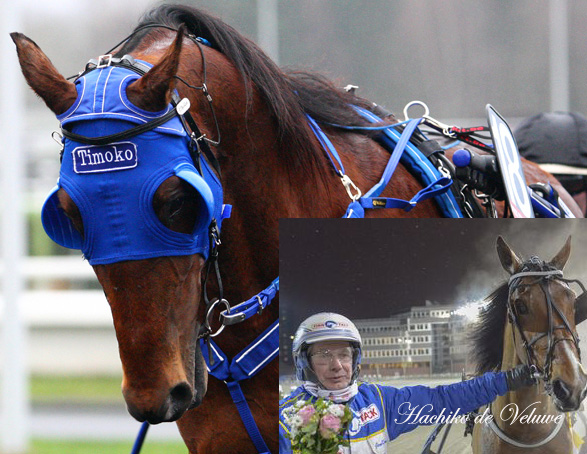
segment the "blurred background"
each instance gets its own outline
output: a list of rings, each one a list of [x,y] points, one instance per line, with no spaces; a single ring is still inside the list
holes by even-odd
[[[2,56],[0,63],[0,95],[3,155],[0,177],[0,228],[1,318],[2,411],[0,415],[0,452],[48,452],[54,439],[75,440],[56,452],[86,452],[82,440],[89,442],[88,452],[107,452],[96,447],[97,440],[124,440],[119,452],[125,452],[139,425],[127,415],[120,392],[121,369],[109,309],[89,265],[83,261],[78,251],[67,251],[50,242],[40,225],[40,209],[59,172],[58,146],[50,137],[59,125],[41,101],[25,86],[8,32],[22,31],[36,42],[65,76],[78,73],[90,58],[96,58],[129,34],[144,12],[160,3],[146,0],[1,0]],[[514,126],[524,117],[549,109],[587,112],[587,92],[584,87],[586,44],[582,29],[587,17],[587,3],[577,0],[448,0],[441,2],[429,0],[296,0],[198,0],[184,2],[215,14],[258,43],[281,65],[318,71],[334,79],[338,85],[359,85],[358,93],[400,115],[405,104],[417,98],[427,103],[434,118],[462,126],[485,124],[484,107],[489,102]],[[147,442],[147,448],[171,452],[180,445],[174,424],[154,428],[149,437],[172,443],[163,449]]]

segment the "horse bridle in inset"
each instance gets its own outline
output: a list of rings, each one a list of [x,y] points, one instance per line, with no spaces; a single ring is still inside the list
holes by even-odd
[[[509,287],[507,306],[508,318],[520,335],[526,354],[527,364],[537,372],[545,384],[547,392],[551,393],[551,384],[552,362],[554,358],[554,350],[557,343],[565,341],[572,342],[576,348],[580,361],[581,357],[578,334],[571,327],[566,317],[554,302],[548,287],[549,281],[554,279],[566,283],[577,283],[585,293],[585,286],[578,279],[564,279],[562,270],[552,268],[539,271],[529,270],[529,265],[538,264],[536,259],[532,258],[528,264],[517,273],[511,275],[508,283]],[[539,284],[546,299],[548,320],[548,331],[535,334],[531,339],[527,338],[519,321],[516,309],[511,301],[512,292],[523,286],[530,286]],[[538,341],[544,337],[548,338],[548,347],[546,357],[542,368],[539,367],[533,347]],[[566,330],[572,337],[555,337],[555,330]],[[525,284],[521,284],[520,280],[525,277],[535,277],[535,281]],[[562,325],[554,325],[553,313],[557,314],[562,321]],[[513,341],[516,345],[515,332],[513,332]]]
[[[563,272],[539,261],[536,257],[532,257],[523,267],[520,271],[510,276],[508,283],[508,293],[507,308],[509,320],[518,332],[522,340],[526,354],[527,363],[535,372],[535,376],[540,377],[544,382],[546,391],[550,396],[552,392],[552,386],[550,382],[551,376],[552,361],[554,357],[554,348],[558,342],[571,341],[575,346],[580,360],[579,336],[572,330],[568,321],[562,312],[554,303],[548,287],[549,281],[555,279],[567,283],[577,283],[581,288],[583,292],[580,296],[585,295],[585,287],[578,279],[563,279]],[[512,292],[523,286],[530,286],[539,284],[545,296],[547,306],[548,322],[548,331],[536,334],[532,339],[528,340],[519,322],[516,310],[511,301]],[[535,449],[548,443],[557,436],[564,424],[566,418],[561,418],[552,431],[544,438],[534,443],[524,443],[510,437],[500,428],[493,418],[489,422],[489,427],[500,439],[513,446],[526,449]],[[536,356],[532,347],[536,342],[544,337],[548,337],[548,349],[542,370],[537,365]],[[555,337],[555,330],[567,330],[573,337]],[[553,309],[562,320],[563,325],[554,326]],[[533,282],[526,284],[521,284],[520,280],[525,277],[536,277]],[[537,271],[530,268],[537,265],[547,269]],[[515,330],[512,334],[515,348],[516,342]],[[492,415],[491,403],[488,410]]]

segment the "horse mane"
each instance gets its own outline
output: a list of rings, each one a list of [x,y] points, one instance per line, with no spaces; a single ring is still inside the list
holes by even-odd
[[[372,103],[334,86],[330,81],[319,75],[308,72],[290,71],[282,71],[257,45],[220,19],[200,10],[188,6],[163,4],[146,13],[135,29],[136,34],[117,52],[118,57],[128,53],[137,47],[148,34],[153,33],[154,28],[140,29],[150,25],[162,25],[177,28],[184,23],[189,33],[207,40],[213,48],[224,54],[234,65],[244,81],[248,107],[252,98],[252,89],[248,81],[252,81],[269,108],[277,123],[280,137],[283,143],[289,143],[293,152],[292,161],[299,161],[309,153],[314,154],[311,142],[313,136],[306,123],[303,113],[308,113],[317,121],[324,124],[334,124],[346,126],[369,124],[349,105],[356,105],[372,110]],[[367,135],[371,133],[356,131]]]
[[[509,287],[507,281],[491,293],[485,300],[487,303],[480,313],[478,320],[472,327],[468,336],[472,349],[472,357],[476,365],[476,373],[481,374],[490,371],[495,371],[500,369],[502,360],[504,343],[503,340],[505,328],[505,319],[507,311],[507,304],[509,296]]]
[[[476,365],[476,373],[481,374],[490,371],[496,371],[500,369],[503,355],[505,323],[509,293],[509,283],[505,282],[485,299],[487,304],[480,314],[478,320],[472,327],[468,335],[468,339],[472,347],[472,358]],[[552,265],[542,260],[538,257],[534,256],[524,262],[518,272],[527,271],[549,271],[557,269]]]

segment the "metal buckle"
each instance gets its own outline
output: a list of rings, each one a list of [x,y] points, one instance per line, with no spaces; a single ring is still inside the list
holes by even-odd
[[[209,308],[208,308],[204,325],[209,332],[209,337],[215,337],[222,332],[226,325],[223,322],[215,333],[212,333],[210,325],[211,317],[214,311],[215,307],[219,304],[223,304],[226,308],[227,311],[230,311],[230,305],[226,299],[219,300],[217,299],[211,303]]]
[[[347,193],[351,199],[351,200],[356,201],[362,196],[362,192],[361,191],[346,174],[341,176],[341,181],[347,192]],[[353,195],[353,190],[357,192]]]
[[[112,54],[105,54],[107,55],[102,55],[98,57],[96,68],[102,68],[110,66],[112,62]]]
[[[230,310],[225,310],[220,313],[220,318],[223,324],[228,326],[240,323],[246,319],[246,314],[243,312],[236,312],[233,314],[226,314]],[[256,295],[258,302],[258,309],[257,314],[261,314],[264,308],[262,300],[260,296]],[[239,306],[237,305],[235,308]]]

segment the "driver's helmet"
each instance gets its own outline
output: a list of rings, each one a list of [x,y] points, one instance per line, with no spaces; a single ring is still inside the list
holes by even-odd
[[[523,120],[515,130],[514,134],[521,156],[538,164],[544,170],[553,174],[571,195],[587,190],[587,118],[578,112],[543,112]]]
[[[348,341],[353,349],[352,377],[350,381],[355,381],[359,374],[361,355],[362,340],[358,330],[354,324],[347,318],[339,314],[328,312],[322,312],[309,317],[300,324],[295,334],[292,347],[293,358],[296,369],[296,376],[298,380],[319,383],[317,378],[312,369],[308,355],[308,349],[311,344],[324,341]]]

